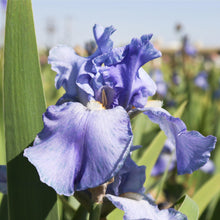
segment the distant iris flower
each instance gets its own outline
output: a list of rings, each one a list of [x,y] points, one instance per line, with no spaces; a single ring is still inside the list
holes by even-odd
[[[7,192],[7,170],[6,165],[0,165],[0,192],[3,192],[1,193],[6,194]]]
[[[59,46],[52,49],[48,58],[53,70],[57,72],[55,83],[57,90],[62,86],[66,92],[56,105],[48,107],[43,116],[44,128],[37,136],[32,147],[25,149],[24,154],[36,168],[42,181],[55,189],[58,194],[71,195],[76,191],[92,188],[107,182],[113,177],[123,182],[123,174],[128,175],[133,170],[139,170],[142,174],[144,168],[137,167],[129,157],[131,149],[133,136],[129,116],[133,117],[140,112],[144,112],[152,121],[160,125],[177,149],[178,173],[190,173],[206,163],[210,155],[210,151],[214,149],[216,139],[212,136],[205,137],[195,131],[188,132],[185,125],[180,119],[172,117],[167,111],[156,105],[151,106],[152,102],[147,101],[148,97],[154,95],[156,91],[156,84],[141,67],[147,62],[161,56],[160,52],[154,48],[151,42],[152,35],[144,35],[139,39],[134,38],[129,45],[114,49],[110,36],[115,30],[112,26],[105,28],[96,24],[93,29],[97,47],[96,52],[88,57],[80,57],[68,46]],[[137,181],[137,186],[141,185],[144,177],[140,177],[140,181]],[[115,191],[117,183],[109,190]],[[125,189],[119,189],[119,195]]]
[[[196,49],[191,43],[188,37],[186,35],[183,39],[183,47],[184,53],[188,55],[189,56],[190,56],[194,57],[197,53]]]
[[[161,97],[165,97],[167,94],[168,86],[163,77],[163,74],[160,69],[155,69],[151,71],[150,74],[151,78],[155,81],[157,88],[157,95],[158,93]]]
[[[209,86],[208,81],[208,75],[206,71],[201,71],[201,73],[200,71],[194,79],[194,82],[196,86],[204,90],[207,90]]]
[[[181,79],[177,72],[173,72],[172,77],[172,81],[175,85],[179,85],[181,83]]]

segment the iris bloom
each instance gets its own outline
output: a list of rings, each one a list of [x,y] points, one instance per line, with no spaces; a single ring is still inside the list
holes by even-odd
[[[160,175],[164,173],[167,168],[168,168],[169,171],[173,170],[176,166],[177,161],[175,153],[175,146],[168,140],[167,140],[159,157],[158,158],[156,163],[152,170],[151,175],[154,176]],[[213,161],[209,160],[208,160],[206,164],[199,168],[203,172],[212,174],[214,172],[215,168]]]
[[[115,30],[112,26],[105,28],[95,25],[93,30],[96,43],[98,47],[95,53],[88,57],[79,57],[72,48],[65,46],[59,46],[52,49],[48,58],[53,70],[57,72],[55,83],[57,90],[62,86],[66,92],[56,105],[49,107],[43,116],[44,128],[37,136],[32,147],[25,149],[24,154],[36,168],[42,181],[55,189],[58,194],[71,195],[77,190],[82,190],[95,187],[105,183],[118,174],[124,164],[129,163],[129,156],[131,149],[133,135],[131,129],[130,118],[140,112],[144,112],[150,119],[161,127],[176,146],[178,166],[180,173],[190,173],[206,163],[215,144],[215,136],[204,137],[197,132],[187,132],[185,124],[180,119],[172,117],[169,113],[160,107],[149,107],[147,99],[156,92],[156,85],[141,66],[151,60],[161,56],[160,52],[154,48],[151,42],[152,35],[144,35],[139,39],[134,38],[129,45],[114,49],[110,36]]]
[[[208,76],[207,72],[203,71],[202,71],[200,72],[199,72],[197,76],[194,78],[194,82],[196,86],[204,90],[207,90],[209,86],[208,81]]]
[[[164,81],[163,74],[161,71],[162,70],[156,69],[155,69],[151,71],[150,74],[150,75],[155,82],[157,87],[157,95],[158,93],[161,97],[165,97],[167,94],[168,86],[166,82]]]
[[[184,53],[188,55],[189,56],[190,56],[194,57],[197,53],[196,49],[191,43],[188,37],[186,36],[184,36],[183,41],[183,47]]]

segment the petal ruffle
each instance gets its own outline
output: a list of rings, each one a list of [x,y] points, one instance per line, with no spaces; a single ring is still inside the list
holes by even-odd
[[[144,35],[139,39],[132,39],[131,43],[126,48],[124,52],[126,57],[119,63],[105,68],[101,69],[105,83],[112,83],[114,86],[118,95],[118,103],[125,108],[131,107],[132,103],[130,102],[138,103],[137,97],[135,100],[132,100],[133,96],[141,97],[147,95],[146,91],[142,88],[142,84],[140,89],[143,94],[142,96],[139,95],[137,96],[137,87],[136,83],[140,83],[139,76],[140,78],[139,68],[147,62],[151,60],[161,56],[161,52],[154,48],[154,47],[150,40],[152,37],[152,35]],[[152,84],[152,89],[154,86]],[[141,74],[142,76],[142,71]]]
[[[140,220],[151,220],[149,219],[156,220],[162,220],[160,219],[167,220],[187,220],[187,217],[183,214],[173,209],[169,209],[159,210],[157,206],[153,204],[152,203],[152,202],[148,200],[146,196],[141,196],[143,197],[139,200],[132,199],[123,197],[119,197],[108,194],[105,196],[118,208],[124,211],[124,215],[123,219],[126,220],[135,220],[133,219]]]
[[[79,103],[68,102],[58,106],[50,106],[47,110],[43,117],[44,121],[44,129],[38,135],[34,142],[34,146],[25,149],[24,154],[37,169],[41,180],[55,189],[58,194],[63,194],[68,196],[73,194],[75,190],[82,190],[95,187],[107,181],[114,176],[122,166],[130,150],[130,146],[132,141],[132,135],[129,118],[125,110],[120,107],[108,110],[90,110]]]
[[[75,82],[79,72],[81,65],[87,61],[87,58],[82,57],[76,54],[74,50],[70,47],[64,45],[60,45],[51,49],[49,53],[48,62],[51,66],[52,70],[53,70],[58,73],[57,74],[55,78],[55,85],[58,90],[61,87],[63,87],[68,95],[74,98],[77,94],[77,87]]]
[[[94,37],[98,46],[99,50],[100,48],[101,53],[107,53],[111,52],[111,51],[113,47],[113,42],[110,38],[110,36],[114,33],[116,29],[112,26],[111,26],[104,28],[103,26],[95,24],[93,28]]]
[[[114,178],[114,182],[109,185],[108,184],[107,193],[109,194],[118,195],[116,196],[129,192],[140,193],[144,193],[145,189],[143,186],[144,183],[146,178],[145,173],[146,166],[137,166],[135,162],[131,159],[130,154],[125,161],[124,165],[123,166],[118,173]]]
[[[194,171],[198,169],[205,164],[208,160],[210,156],[210,152],[215,148],[216,137],[210,135],[205,137],[196,131],[187,131],[186,126],[183,121],[170,115],[167,111],[161,108],[149,108],[151,107],[143,109],[145,115],[146,114],[152,122],[159,124],[160,127],[165,133],[169,139],[176,147],[177,168],[178,174],[192,173]]]

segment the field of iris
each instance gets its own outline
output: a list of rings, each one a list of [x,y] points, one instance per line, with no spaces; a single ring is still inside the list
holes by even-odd
[[[140,168],[128,161],[127,168],[120,173],[119,169],[112,174],[116,185],[112,189],[108,188],[102,207],[94,206],[93,189],[103,183],[111,184],[109,178],[103,182],[84,187],[78,179],[74,179],[75,187],[70,193],[61,187],[44,177],[39,171],[38,163],[31,159],[31,155],[27,149],[23,158],[23,150],[29,146],[41,144],[45,138],[43,134],[33,144],[33,140],[42,129],[43,125],[41,118],[47,106],[47,120],[54,120],[49,126],[45,126],[44,130],[48,129],[46,136],[52,132],[49,127],[58,119],[54,116],[53,107],[62,96],[70,91],[67,79],[64,84],[59,74],[69,68],[61,62],[54,64],[58,58],[51,52],[51,48],[37,52],[30,1],[24,5],[9,1],[7,16],[5,48],[0,49],[0,173],[0,219],[19,219],[84,220],[106,219],[111,220],[126,219],[132,219],[131,214],[123,201],[115,197],[135,201],[139,200],[137,193],[148,195],[140,201],[148,201],[149,208],[155,215],[144,216],[148,219],[162,219],[164,215],[168,219],[183,219],[196,220],[218,220],[220,204],[220,64],[220,48],[199,50],[183,35],[180,41],[180,48],[173,50],[161,49],[162,57],[159,57],[157,49],[151,47],[149,36],[141,38],[142,44],[146,43],[157,55],[144,63],[143,68],[154,81],[152,88],[146,88],[147,92],[152,93],[155,84],[157,88],[155,95],[148,95],[147,104],[144,111],[134,102],[131,108],[126,110],[130,116],[133,138],[131,158],[127,155],[130,161],[134,161]],[[168,140],[161,129],[167,131],[168,135],[175,131],[178,122],[185,128],[180,121],[173,123],[177,118],[181,118],[186,125],[188,131],[196,130],[205,136],[213,135],[217,137],[217,141],[208,161],[204,166],[194,168],[187,172],[181,166],[181,160],[186,155],[176,155],[175,147],[172,141]],[[103,41],[109,46],[111,44],[110,35],[101,42],[97,33],[101,32],[105,33],[112,29],[111,27],[105,29],[99,26],[94,26],[94,33],[98,47],[104,50]],[[154,123],[159,113],[147,113],[151,107],[160,107],[161,102],[155,100],[163,101],[162,107],[174,116],[159,118],[163,122]],[[101,101],[97,99],[103,108],[111,111],[115,107],[109,107],[109,90],[107,82],[101,92]],[[79,56],[86,57],[98,49],[91,40],[84,48],[75,50]],[[66,99],[74,103],[79,101],[71,99],[68,95],[60,100],[58,106],[65,106]],[[117,61],[109,59],[104,61],[102,65],[96,67],[101,69]],[[171,134],[177,146],[178,139],[185,131],[180,130],[177,134]],[[192,146],[197,145],[198,133],[192,133],[194,140],[192,138]],[[192,137],[186,136],[181,147],[192,147],[186,139]],[[24,21],[26,25],[18,25],[15,14]],[[94,108],[88,100],[86,108],[93,112]],[[167,118],[174,124],[162,126]],[[115,66],[122,61],[126,49],[117,62]],[[90,91],[87,87],[83,87],[86,81],[82,81],[82,87],[86,92]],[[94,134],[94,139],[102,137],[102,133]],[[13,35],[14,24],[16,24],[17,35]],[[27,42],[23,43],[22,38],[25,33]],[[150,207],[152,203],[156,204],[160,208]],[[56,86],[62,88],[58,89],[53,84],[56,76]],[[100,59],[94,59],[93,64],[98,63]],[[103,137],[108,131],[108,127],[103,132]],[[130,50],[137,45],[131,43]],[[34,166],[30,165],[25,156],[29,159]],[[158,210],[169,210],[169,214]],[[208,158],[206,150],[203,156]],[[63,161],[63,168],[68,161]],[[40,183],[40,179],[47,184]],[[143,206],[136,206],[143,210]],[[201,154],[198,146],[198,155]],[[138,71],[138,77],[142,77]],[[191,158],[197,158],[194,154]],[[194,164],[193,160],[188,164]],[[68,196],[75,192],[74,196]],[[116,127],[121,127],[118,123]],[[146,166],[146,170],[141,166]],[[52,138],[45,141],[49,142]],[[53,167],[50,167],[52,173]],[[48,186],[52,186],[53,190]]]

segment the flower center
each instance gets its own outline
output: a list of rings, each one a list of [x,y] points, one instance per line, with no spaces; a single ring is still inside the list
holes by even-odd
[[[102,103],[99,102],[94,100],[92,100],[88,102],[87,107],[89,110],[104,110],[105,108]]]

